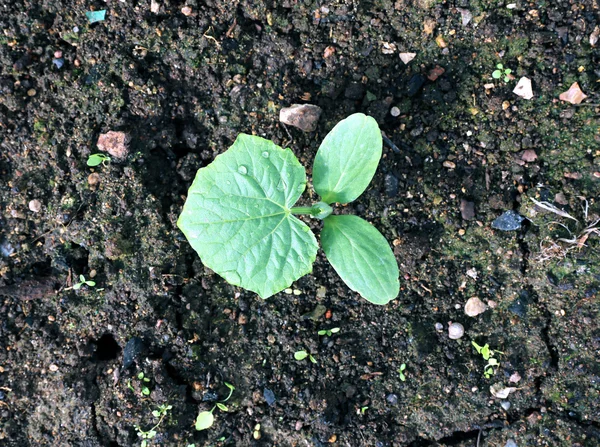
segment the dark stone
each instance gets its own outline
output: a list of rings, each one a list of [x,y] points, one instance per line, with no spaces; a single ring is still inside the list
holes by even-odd
[[[426,140],[431,143],[435,142],[437,139],[439,135],[439,133],[438,131],[434,129],[435,130],[430,130],[426,135]]]
[[[387,402],[391,405],[396,405],[398,400],[398,396],[395,394],[390,394],[386,396],[386,398]]]
[[[460,209],[463,220],[471,220],[475,218],[475,215],[474,202],[471,202],[461,198]]]
[[[134,362],[146,349],[145,345],[142,340],[138,337],[132,337],[127,343],[123,351],[123,368],[129,368]]]
[[[513,301],[508,308],[509,311],[516,315],[520,317],[525,317],[527,313],[528,307],[531,302],[531,297],[527,291],[523,290],[518,298]]]
[[[219,396],[218,395],[216,392],[210,391],[206,391],[203,396],[202,399],[203,402],[212,402],[217,401]]]
[[[276,398],[274,392],[271,390],[265,387],[263,391],[263,396],[266,402],[269,406],[273,406],[276,402]]]
[[[399,187],[399,183],[398,178],[393,175],[388,173],[385,177],[384,181],[384,185],[385,193],[390,197],[395,197],[398,193]]]
[[[359,83],[353,82],[348,85],[345,90],[344,95],[347,98],[353,100],[360,100],[363,98],[364,94],[364,87],[363,85]]]
[[[492,222],[492,227],[504,231],[515,231],[520,229],[522,221],[526,219],[520,215],[516,212],[512,210],[508,210]]]
[[[408,82],[406,89],[406,94],[410,97],[415,96],[421,89],[426,81],[426,77],[420,74],[414,74]]]

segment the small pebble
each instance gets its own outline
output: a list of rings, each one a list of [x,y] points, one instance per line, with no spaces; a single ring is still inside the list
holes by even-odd
[[[293,104],[292,106],[280,109],[279,119],[282,123],[296,127],[305,132],[312,132],[316,130],[318,121],[322,112],[321,108],[317,106],[309,104]]]
[[[64,59],[60,58],[56,58],[52,60],[52,62],[56,67],[58,69],[62,68],[62,67],[64,64]]]
[[[192,8],[188,6],[184,6],[181,10],[182,14],[186,16],[190,16],[192,13]]]
[[[464,308],[465,314],[469,316],[474,317],[486,311],[486,305],[477,297],[472,297],[466,303]]]
[[[398,117],[400,114],[400,109],[397,107],[392,107],[390,111],[390,114],[394,117]]]
[[[510,439],[506,442],[505,447],[518,447],[514,440]]]
[[[48,317],[48,321],[53,322],[56,320],[54,316],[50,315]]]
[[[511,407],[511,403],[508,401],[504,401],[501,403],[501,407],[506,411],[508,411],[510,408]]]
[[[386,396],[386,398],[387,402],[392,405],[396,405],[398,400],[398,396],[395,394],[390,394]]]
[[[35,199],[33,200],[31,200],[28,205],[30,210],[33,212],[37,213],[41,211],[42,207],[42,203],[39,200]]]
[[[439,323],[435,323],[435,328],[437,332],[442,332],[443,330],[443,326],[442,324],[438,322]]]
[[[458,323],[451,323],[448,328],[448,332],[449,338],[454,340],[459,339],[464,335],[464,327],[462,324]]]
[[[456,167],[455,163],[447,160],[443,162],[443,166],[449,169],[455,169]]]
[[[30,89],[27,91],[27,95],[30,97],[31,97],[35,96],[37,92],[36,91],[35,89]]]
[[[128,135],[123,132],[114,131],[110,131],[105,134],[100,134],[97,144],[98,149],[102,151],[107,152],[112,156],[118,159],[123,159],[127,157],[129,151],[128,146],[129,139]]]
[[[62,51],[58,50],[54,52],[54,58],[58,59],[62,58],[63,54]]]
[[[53,372],[59,371],[57,370],[59,369],[57,365],[53,364],[52,363],[49,367],[49,370]]]
[[[303,427],[303,425],[302,421],[296,421],[295,425],[295,429],[296,431],[300,431]]]
[[[98,185],[100,182],[100,175],[97,173],[93,173],[89,175],[87,180],[90,187],[94,187]]]
[[[248,318],[245,314],[241,313],[240,312],[238,319],[238,324],[243,325],[247,324],[248,320]]]

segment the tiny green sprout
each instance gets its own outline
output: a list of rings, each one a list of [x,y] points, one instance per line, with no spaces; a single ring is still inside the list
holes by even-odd
[[[141,447],[148,447],[148,441],[154,438],[157,433],[156,429],[160,426],[164,419],[172,408],[172,406],[167,404],[163,404],[158,407],[158,409],[151,412],[153,416],[159,420],[156,423],[153,427],[146,431],[142,430],[139,426],[135,426],[137,431],[138,437],[142,438]]]
[[[330,337],[334,334],[339,332],[340,330],[339,326],[334,328],[321,330],[317,331],[319,336],[323,336],[328,335],[326,336]]]
[[[294,353],[294,357],[297,361],[301,361],[307,358],[308,357],[311,362],[316,364],[317,362],[315,358],[305,350],[301,350]]]
[[[404,364],[401,364],[399,369],[398,370],[399,376],[401,381],[406,381],[406,377],[404,373],[404,372],[406,369],[406,364],[402,363]]]
[[[71,287],[69,287],[63,290],[71,290],[71,289],[75,290],[79,290],[83,285],[87,285],[89,287],[93,287],[97,284],[93,281],[85,279],[84,275],[79,275],[79,282],[75,284]]]
[[[492,77],[495,79],[499,79],[503,76],[505,77],[503,78],[504,82],[509,82],[511,79],[509,75],[512,73],[512,70],[508,68],[503,68],[503,64],[498,63],[496,67],[497,69],[492,73]]]
[[[496,358],[493,357],[494,355],[499,354],[503,354],[503,352],[491,349],[487,343],[483,346],[478,345],[475,341],[472,341],[472,344],[478,353],[482,355],[483,359],[488,362],[484,368],[484,377],[489,379],[495,374],[496,368],[499,364]]]
[[[140,388],[141,394],[145,396],[149,396],[151,394],[151,390],[150,389],[146,384],[150,382],[150,378],[146,377],[144,373],[140,372],[136,377],[140,382]],[[129,380],[128,379],[127,386],[131,391],[135,393],[136,391],[132,385],[131,384],[131,380]]]
[[[93,154],[89,156],[87,161],[87,165],[91,167],[95,167],[101,164],[104,165],[106,161],[107,162],[111,162],[111,158],[105,154],[97,153],[98,154]]]
[[[360,414],[363,415],[364,415],[366,411],[369,407],[368,406],[364,406],[360,408]]]
[[[207,411],[203,411],[199,413],[196,419],[195,423],[195,427],[197,431],[201,431],[209,428],[213,425],[214,421],[214,416],[213,412],[218,407],[221,411],[228,412],[229,410],[227,406],[223,404],[225,402],[229,400],[235,388],[233,385],[225,381],[224,384],[229,390],[228,396],[224,399],[216,403],[211,410]]]

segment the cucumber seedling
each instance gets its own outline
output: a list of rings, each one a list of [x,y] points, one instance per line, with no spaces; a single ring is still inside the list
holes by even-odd
[[[307,187],[306,171],[290,149],[283,149],[270,141],[256,136],[240,134],[230,148],[211,163],[197,172],[177,224],[200,257],[204,265],[223,277],[229,283],[255,292],[264,299],[289,287],[294,281],[311,272],[318,248],[317,240],[307,225],[295,216],[304,214],[324,221],[320,237],[321,245],[328,260],[341,278],[349,287],[374,304],[385,305],[399,294],[399,271],[395,257],[386,239],[372,224],[355,215],[333,215],[331,204],[355,201],[365,190],[373,178],[382,154],[382,136],[376,121],[371,117],[358,113],[339,122],[324,139],[319,148],[313,164],[313,186],[321,200],[308,207],[293,207]]]

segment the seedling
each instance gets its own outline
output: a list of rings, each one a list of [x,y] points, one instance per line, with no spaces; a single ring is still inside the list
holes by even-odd
[[[399,369],[398,370],[399,376],[401,381],[406,381],[406,377],[404,373],[404,372],[406,369],[406,364],[402,363],[404,364],[401,364]]]
[[[492,73],[492,77],[495,79],[499,79],[503,77],[504,82],[509,82],[512,78],[509,76],[512,72],[512,70],[508,68],[504,68],[502,63],[500,63],[496,65],[497,69]]]
[[[79,290],[83,285],[87,285],[89,287],[93,287],[97,284],[93,281],[85,279],[84,275],[79,275],[79,282],[75,284],[71,287],[66,288],[63,290],[71,290],[71,289],[75,290]]]
[[[138,435],[142,440],[141,447],[147,447],[148,443],[148,440],[153,439],[157,433],[157,429],[161,424],[168,413],[168,411],[172,409],[172,405],[160,405],[157,410],[152,411],[152,414],[158,421],[154,426],[147,431],[142,430],[139,426],[135,426]]]
[[[363,415],[364,415],[367,410],[370,407],[366,406],[364,406],[360,408],[360,414]]]
[[[204,265],[223,277],[229,283],[255,292],[265,299],[289,287],[294,281],[311,272],[318,248],[317,240],[307,225],[295,216],[304,214],[324,221],[320,239],[325,255],[343,281],[352,289],[374,304],[384,305],[399,294],[399,269],[394,255],[384,236],[371,224],[357,216],[332,214],[332,204],[353,202],[364,192],[374,175],[382,153],[382,137],[376,120],[363,114],[354,114],[338,123],[321,143],[313,164],[313,186],[322,200],[308,207],[293,207],[306,188],[307,181],[306,172],[290,149],[282,149],[269,140],[241,133],[230,148],[197,173],[178,221],[178,226],[199,255]]]
[[[98,154],[93,154],[88,157],[87,164],[88,166],[93,167],[100,165],[100,164],[105,165],[105,162],[110,162],[111,158],[105,154],[97,153]]]
[[[317,363],[316,359],[309,353],[305,350],[301,350],[294,353],[294,357],[297,361],[301,361],[307,358],[308,357],[311,362],[315,364]]]
[[[478,345],[475,341],[472,341],[472,346],[476,349],[478,353],[482,355],[483,359],[488,362],[484,369],[484,377],[491,378],[495,373],[495,369],[499,364],[496,358],[493,357],[494,355],[499,354],[503,354],[501,351],[491,350],[487,343],[483,346]]]
[[[227,397],[223,400],[216,403],[210,411],[203,411],[199,413],[195,422],[195,427],[197,431],[205,430],[209,428],[213,425],[214,421],[214,415],[213,413],[216,408],[218,408],[222,411],[228,412],[228,407],[223,403],[229,400],[235,388],[232,384],[225,382],[224,383],[229,389],[229,393]]]
[[[141,380],[140,381],[140,386],[141,394],[145,396],[146,396],[150,395],[151,391],[147,385],[150,381],[150,378],[146,377],[145,376],[143,372],[141,372],[137,375],[137,379]],[[135,393],[136,392],[135,388],[131,385],[131,380],[128,380],[127,385],[127,386],[131,391]]]
[[[334,328],[322,330],[319,330],[318,333],[319,336],[326,336],[330,337],[334,334],[339,332],[340,330],[339,326]]]

